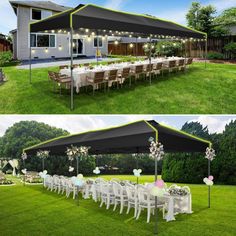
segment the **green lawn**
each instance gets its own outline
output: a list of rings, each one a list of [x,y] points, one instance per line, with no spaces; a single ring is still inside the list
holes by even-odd
[[[63,96],[59,97],[58,93],[53,93],[52,84],[48,82],[47,75],[48,68],[44,69],[33,69],[33,84],[29,85],[29,72],[26,70],[20,70],[13,67],[5,67],[4,70],[8,78],[8,82],[0,86],[0,114],[65,114],[69,113],[84,114],[234,114],[236,110],[236,65],[208,64],[207,69],[204,68],[204,63],[194,63],[186,74],[183,73],[171,74],[171,76],[158,77],[150,86],[148,82],[139,82],[131,87],[127,86],[119,90],[113,89],[108,93],[96,92],[94,97],[89,93],[83,92],[75,95],[75,111],[70,111],[70,97],[68,91],[64,91]],[[52,69],[56,70],[56,68],[49,68]]]
[[[144,236],[153,235],[154,221],[153,216],[150,224],[146,224],[146,212],[142,212],[140,219],[136,221],[133,218],[133,209],[129,215],[124,214],[120,215],[118,208],[114,213],[111,208],[107,211],[104,207],[99,209],[99,204],[89,200],[80,200],[79,205],[78,202],[71,199],[67,199],[63,196],[56,193],[47,191],[41,186],[23,186],[18,182],[16,186],[6,187],[0,187],[0,231],[2,236],[21,235],[27,236],[36,235],[55,235],[104,236],[127,236],[131,235],[138,236]],[[212,186],[212,209],[207,209],[207,186],[203,185],[189,185],[192,192],[194,213],[191,215],[180,215],[176,216],[176,221],[168,223],[161,219],[161,212],[159,212],[159,235],[189,236],[194,235],[211,236],[231,236],[235,235],[236,229],[236,186]],[[154,176],[141,176],[141,182],[148,182],[153,180]],[[128,176],[123,176],[124,179],[135,179],[134,177]],[[106,176],[107,180],[112,176]]]

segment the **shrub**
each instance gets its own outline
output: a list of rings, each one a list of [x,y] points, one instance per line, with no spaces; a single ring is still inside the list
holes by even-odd
[[[4,66],[5,64],[10,62],[12,60],[13,56],[11,51],[6,51],[8,52],[0,52],[0,66]]]
[[[232,57],[230,58],[235,59],[236,57],[236,42],[231,42],[233,43],[230,43],[224,46],[224,50],[229,53],[231,53],[231,55]]]
[[[224,59],[224,55],[222,53],[212,52],[207,54],[207,59],[211,60],[215,60],[213,59],[218,60]]]
[[[163,41],[165,42],[160,42],[157,44],[156,51],[157,54],[167,56],[177,56],[181,54],[182,54],[183,48],[182,49],[182,44],[179,42],[173,42],[175,43],[168,41]]]

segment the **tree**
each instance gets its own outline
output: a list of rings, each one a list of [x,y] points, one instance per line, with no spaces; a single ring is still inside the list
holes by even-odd
[[[2,138],[2,155],[11,157],[12,158],[20,158],[21,156],[22,150],[25,148],[56,137],[69,134],[67,131],[53,127],[50,126],[43,123],[39,123],[35,121],[22,121],[18,123],[16,123],[11,127],[7,129],[3,137]]]
[[[204,154],[198,153],[177,153],[175,154],[167,154],[163,161],[162,178],[166,181],[172,182],[187,183],[201,183],[203,178],[207,175],[207,162],[205,158],[204,159]],[[188,122],[183,125],[182,130],[189,133],[204,139],[211,139],[207,127],[203,127],[199,122]]]
[[[217,37],[223,35],[224,35],[228,32],[225,28],[220,26],[216,26],[214,23],[216,11],[215,7],[211,5],[205,6],[200,6],[202,5],[198,2],[193,2],[191,7],[188,12],[186,16],[188,26],[194,29],[207,33],[209,37]]]
[[[209,132],[207,127],[203,127],[200,123],[201,122],[186,122],[182,127],[182,131],[184,131],[190,134],[198,136],[202,138],[208,139],[209,137]]]
[[[219,16],[214,19],[214,24],[218,25],[222,25],[226,26],[229,25],[236,24],[236,7],[232,7],[232,8],[227,9],[222,12]]]

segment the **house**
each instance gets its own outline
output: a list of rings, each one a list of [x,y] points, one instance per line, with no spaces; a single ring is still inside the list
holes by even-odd
[[[9,1],[17,17],[17,29],[11,31],[13,38],[13,54],[15,59],[22,60],[29,60],[29,54],[30,42],[32,49],[32,58],[36,59],[65,58],[70,58],[70,37],[69,33],[60,31],[56,32],[53,31],[49,32],[37,33],[33,33],[29,34],[29,23],[41,20],[48,17],[66,10],[71,9],[68,7],[62,6],[54,3],[50,1]],[[82,56],[93,57],[96,55],[97,45],[97,37],[89,37],[75,34],[73,38],[74,41],[73,46],[74,46],[73,53],[74,57],[78,57]],[[98,46],[101,53],[107,55],[108,53],[108,43],[106,38],[99,38],[98,42]]]
[[[7,40],[5,35],[1,34],[0,35],[0,52],[7,51],[11,51],[12,47],[11,48],[11,43]]]

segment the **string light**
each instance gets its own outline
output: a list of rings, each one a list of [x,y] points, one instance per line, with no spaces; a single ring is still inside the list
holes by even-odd
[[[135,47],[134,46],[131,42],[130,47],[131,48]]]
[[[32,51],[33,55],[35,52],[35,50],[33,48]]]
[[[116,44],[114,45],[116,45],[120,44],[119,43],[116,39],[114,43]]]
[[[62,46],[60,44],[59,46],[59,50],[61,51],[62,50]]]
[[[89,29],[85,29],[85,32],[88,33],[89,31]]]
[[[48,53],[48,48],[47,49],[46,47],[45,52]]]
[[[89,43],[91,40],[90,36],[89,35],[87,39]]]

